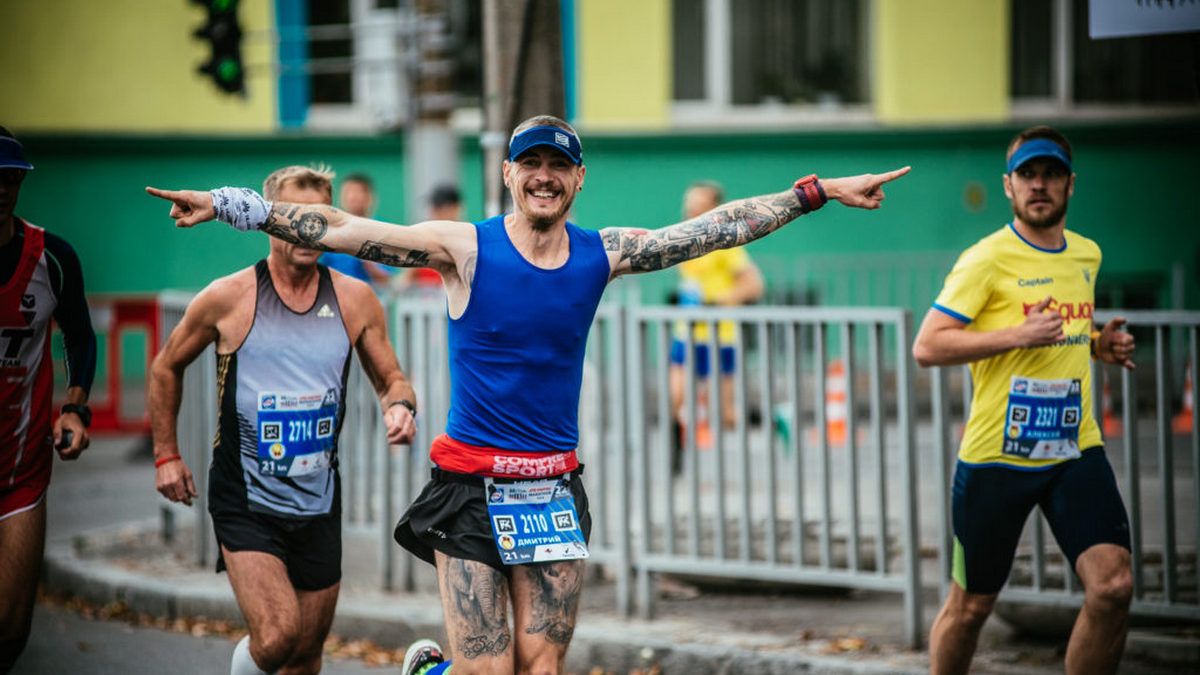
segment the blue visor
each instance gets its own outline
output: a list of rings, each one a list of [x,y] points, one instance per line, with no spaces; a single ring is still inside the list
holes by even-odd
[[[1070,159],[1064,148],[1051,140],[1043,138],[1038,138],[1027,142],[1019,146],[1008,161],[1007,166],[1007,173],[1012,173],[1029,161],[1036,158],[1045,157],[1056,159],[1064,165],[1069,173],[1072,169]]]
[[[523,154],[534,147],[543,146],[552,147],[566,155],[574,164],[578,165],[582,164],[582,154],[581,143],[575,134],[567,130],[554,126],[536,126],[522,132],[510,141],[508,157],[509,161],[514,161]]]
[[[0,168],[11,168],[27,170],[31,170],[35,167],[25,160],[21,144],[13,138],[5,137],[0,137]]]

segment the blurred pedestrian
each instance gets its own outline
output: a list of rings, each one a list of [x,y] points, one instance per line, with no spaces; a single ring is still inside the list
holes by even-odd
[[[431,192],[428,200],[427,221],[441,221],[462,222],[464,211],[460,193],[456,186],[449,184],[442,184],[435,187]],[[442,278],[438,271],[430,267],[417,267],[405,270],[402,274],[402,287],[421,291],[442,290]]]
[[[734,247],[715,251],[678,264],[680,280],[677,296],[681,306],[710,306],[733,307],[754,303],[761,299],[764,289],[762,274],[743,247]],[[696,377],[696,416],[695,425],[697,447],[711,448],[712,440],[708,421],[711,410],[708,387],[704,385],[711,369],[709,325],[697,322],[692,328],[693,360]],[[733,428],[741,411],[735,409],[733,376],[736,371],[737,357],[735,344],[737,327],[735,321],[721,320],[717,326],[720,410],[722,426],[727,429]],[[671,464],[677,473],[681,467],[682,430],[690,428],[683,408],[685,383],[686,327],[680,323],[676,328],[671,348],[669,378],[671,408],[676,420],[675,449]],[[718,207],[724,202],[724,191],[720,184],[712,181],[700,181],[690,186],[685,193],[683,207],[685,219],[692,219]]]
[[[336,252],[324,252],[318,262],[328,267],[365,282],[377,288],[385,287],[392,281],[393,269],[383,264],[362,260],[354,256]],[[364,173],[351,173],[342,181],[338,202],[341,209],[356,216],[367,218],[373,217],[376,204],[376,196],[373,181]]]

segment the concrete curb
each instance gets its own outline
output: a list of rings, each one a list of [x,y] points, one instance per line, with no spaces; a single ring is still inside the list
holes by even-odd
[[[710,673],[724,675],[768,675],[798,673],[838,675],[897,673],[919,675],[927,670],[917,655],[882,656],[874,659],[799,653],[799,648],[785,652],[773,647],[770,651],[721,645],[681,644],[643,634],[636,623],[613,617],[592,615],[577,628],[568,659],[568,669],[585,673],[598,666],[621,673],[658,664],[664,673]],[[198,616],[240,622],[241,616],[231,589],[227,585],[215,586],[183,584],[149,577],[96,561],[81,558],[72,544],[62,542],[48,545],[43,566],[43,579],[48,588],[100,604],[121,602],[131,610],[169,618]],[[388,648],[401,647],[420,637],[444,638],[440,607],[419,596],[384,607],[369,599],[342,595],[332,631],[346,639],[369,639]]]

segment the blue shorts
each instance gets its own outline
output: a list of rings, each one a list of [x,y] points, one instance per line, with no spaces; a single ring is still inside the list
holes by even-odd
[[[1129,523],[1112,469],[1101,445],[1083,451],[1081,457],[1038,470],[1026,470],[991,464],[978,465],[958,462],[955,470],[952,498],[952,513],[954,536],[953,579],[967,592],[982,594],[998,593],[1007,580],[1024,524],[1034,506],[1040,506],[1062,551],[1074,570],[1079,555],[1092,546],[1107,543],[1130,549]]]
[[[711,371],[710,353],[708,344],[701,343],[693,345],[693,355],[696,375],[702,378],[708,376]],[[722,345],[719,349],[720,372],[724,375],[732,374],[736,368],[736,351],[734,347]],[[681,340],[672,340],[670,357],[672,363],[678,365],[684,365],[686,352],[686,343]]]

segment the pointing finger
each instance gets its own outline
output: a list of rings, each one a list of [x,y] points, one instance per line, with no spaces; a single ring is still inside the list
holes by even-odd
[[[165,190],[147,186],[145,189],[148,194],[166,200],[176,201],[180,199],[181,195],[179,191]]]
[[[880,183],[886,183],[901,177],[905,175],[911,171],[911,166],[906,166],[901,168],[878,175],[877,178]]]

